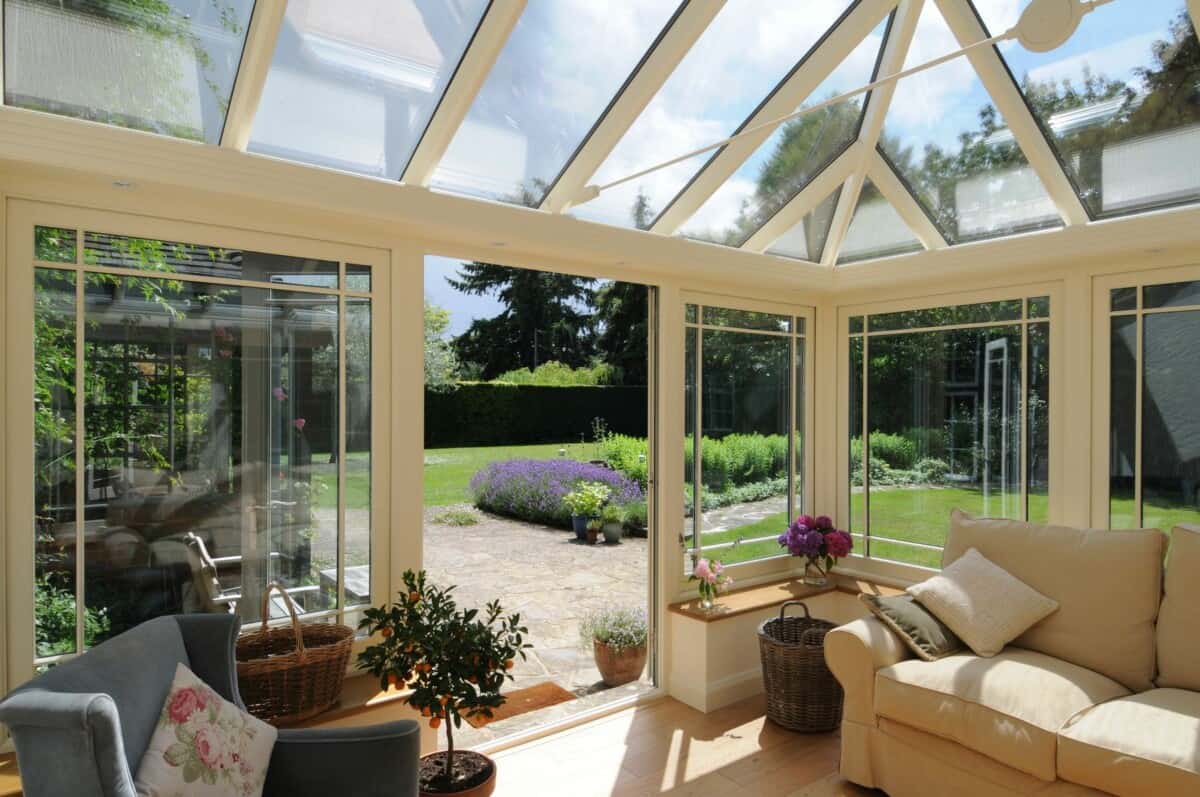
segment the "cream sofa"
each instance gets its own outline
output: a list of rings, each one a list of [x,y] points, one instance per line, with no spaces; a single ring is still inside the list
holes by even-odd
[[[1167,537],[1158,531],[1087,531],[998,520],[981,520],[955,512],[942,561],[948,565],[972,547],[1021,580],[1060,603],[1060,609],[1027,631],[993,659],[963,653],[929,663],[916,658],[897,636],[875,618],[859,620],[830,631],[825,642],[828,665],[845,689],[841,773],[850,781],[900,797],[1023,795],[1200,795],[1200,528],[1176,528],[1162,592]]]

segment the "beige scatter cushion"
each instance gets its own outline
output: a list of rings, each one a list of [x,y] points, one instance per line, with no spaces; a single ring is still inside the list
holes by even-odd
[[[995,656],[1010,642],[1030,627],[1055,611],[1059,604],[1033,589],[988,560],[973,547],[936,576],[908,588],[910,594],[965,642],[977,655],[987,657]]]
[[[1157,625],[1158,676],[1156,682],[1159,687],[1200,691],[1200,526],[1178,526],[1173,531],[1165,578],[1165,596],[1162,602]]]

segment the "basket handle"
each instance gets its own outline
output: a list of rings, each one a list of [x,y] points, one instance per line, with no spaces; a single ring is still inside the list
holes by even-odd
[[[791,600],[783,603],[781,607],[779,617],[781,621],[783,620],[787,609],[790,606],[800,606],[804,611],[805,619],[812,619],[807,606],[803,601]]]
[[[282,596],[290,615],[292,628],[296,644],[298,656],[302,662],[306,657],[306,652],[300,623],[294,602],[282,584],[276,581],[272,581],[267,586],[262,598],[261,611],[262,622],[261,631],[265,633],[268,629],[268,625],[270,617],[269,610],[269,603],[271,592],[277,590]]]

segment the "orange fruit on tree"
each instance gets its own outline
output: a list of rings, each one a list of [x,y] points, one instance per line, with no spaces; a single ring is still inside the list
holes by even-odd
[[[382,638],[390,638],[393,634],[393,630],[389,627],[384,626],[380,631]]]
[[[505,661],[505,669],[512,670],[515,664],[513,659],[509,659]]]
[[[398,676],[394,673],[388,673],[387,680],[390,686],[394,687],[398,684],[399,680]]]
[[[428,706],[421,708],[421,714],[426,717],[432,716],[431,710]]]
[[[419,593],[415,591],[411,591],[408,596],[409,602],[414,603],[419,602],[420,598]]]
[[[439,727],[441,722],[440,718],[435,717],[430,720],[430,726],[435,729]]]

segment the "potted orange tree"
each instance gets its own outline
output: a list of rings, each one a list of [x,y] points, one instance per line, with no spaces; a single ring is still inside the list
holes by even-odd
[[[491,719],[493,710],[506,702],[499,690],[510,676],[516,656],[525,657],[527,627],[522,626],[519,614],[504,615],[498,600],[490,603],[483,609],[459,609],[451,594],[454,587],[442,588],[427,583],[424,571],[416,573],[410,570],[403,574],[404,589],[393,604],[365,610],[360,627],[383,640],[360,653],[357,666],[379,677],[381,688],[394,687],[412,689],[408,703],[421,712],[435,729],[444,725],[448,749],[421,757],[420,776],[421,796],[487,797],[495,790],[496,762],[480,753],[455,750],[453,730],[466,718],[482,715]]]

